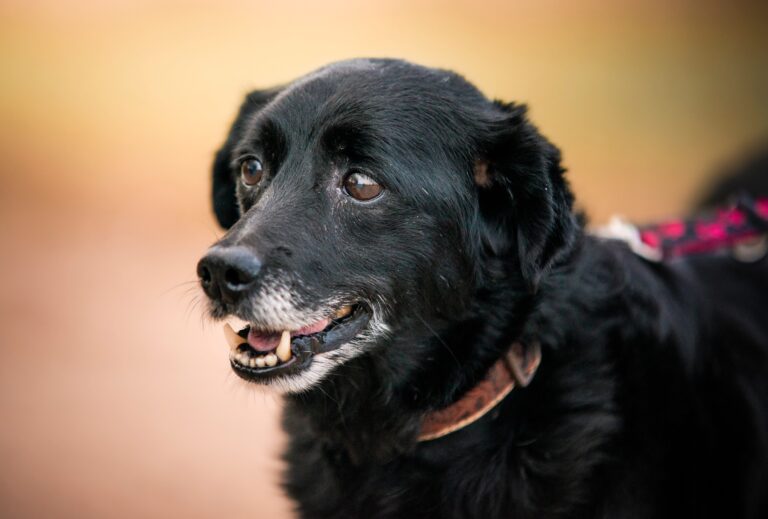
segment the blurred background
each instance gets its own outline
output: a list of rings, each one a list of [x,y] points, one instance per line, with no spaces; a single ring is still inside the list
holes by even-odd
[[[229,370],[226,347],[219,328],[204,321],[193,269],[202,252],[220,235],[209,205],[209,166],[243,95],[250,89],[285,82],[331,61],[356,56],[392,56],[459,71],[492,97],[528,102],[535,123],[561,148],[580,204],[597,224],[615,212],[642,222],[682,212],[716,170],[768,138],[768,10],[757,2],[672,0],[616,1],[327,0],[322,2],[118,0],[1,0],[0,13],[0,517],[290,517],[290,506],[278,487],[282,438],[277,424],[280,402],[241,383]]]

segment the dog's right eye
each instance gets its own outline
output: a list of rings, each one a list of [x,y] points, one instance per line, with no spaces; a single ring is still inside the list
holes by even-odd
[[[373,199],[381,194],[383,187],[374,180],[364,174],[357,172],[353,172],[346,177],[343,183],[344,191],[350,196],[361,201],[368,201]]]
[[[263,167],[261,162],[258,159],[250,158],[241,163],[241,170],[240,168],[242,182],[248,186],[253,186],[257,184],[261,181],[263,174]]]

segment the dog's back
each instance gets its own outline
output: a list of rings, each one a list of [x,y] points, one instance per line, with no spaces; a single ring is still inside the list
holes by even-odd
[[[768,153],[757,155],[718,179],[687,220],[687,226],[701,226],[705,234],[713,229],[713,221],[737,219],[740,225],[732,242],[727,227],[715,229],[723,234],[698,251],[695,246],[676,250],[692,250],[658,262],[642,260],[640,266],[630,258],[625,258],[625,274],[646,289],[636,288],[637,293],[656,296],[659,315],[655,339],[644,346],[640,340],[636,347],[646,349],[641,354],[631,353],[619,357],[625,388],[621,402],[628,425],[625,434],[644,456],[622,469],[627,482],[645,472],[648,479],[638,486],[656,489],[643,498],[660,500],[645,510],[655,517],[768,517],[768,212],[763,209],[768,191]],[[618,514],[627,503],[606,515]],[[676,220],[675,229],[681,229],[683,220]],[[643,511],[645,505],[638,503],[633,508]],[[629,293],[633,292],[632,282],[628,282]]]
[[[692,257],[674,267],[681,277],[696,277],[689,297],[700,302],[701,344],[707,348],[690,368],[699,376],[691,404],[701,403],[702,427],[698,441],[713,455],[711,468],[722,472],[717,483],[701,492],[724,492],[723,484],[732,488],[734,499],[723,511],[726,517],[768,517],[768,212],[761,206],[755,211],[754,202],[768,203],[768,148],[750,156],[725,174],[702,199],[697,210],[715,210],[742,201],[751,205],[750,225],[760,232],[757,236],[738,244],[724,254],[712,254]]]

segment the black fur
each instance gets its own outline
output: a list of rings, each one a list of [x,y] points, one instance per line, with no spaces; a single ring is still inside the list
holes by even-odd
[[[289,435],[285,487],[302,517],[581,518],[768,518],[768,261],[742,264],[725,255],[710,255],[662,264],[647,263],[619,243],[586,236],[572,210],[572,195],[563,176],[559,152],[527,121],[524,107],[489,101],[458,75],[391,60],[357,60],[332,65],[281,89],[249,94],[214,165],[214,208],[221,225],[234,227],[220,244],[246,246],[261,259],[263,276],[288,272],[301,305],[310,308],[338,293],[378,307],[391,331],[305,393],[287,396],[283,423]],[[531,385],[513,391],[492,413],[469,427],[436,441],[417,443],[416,436],[422,414],[449,404],[474,385],[514,340],[541,342],[544,359]],[[383,197],[366,205],[352,201],[339,190],[340,179],[349,168],[363,168],[386,187]],[[236,189],[239,157],[257,153],[265,163],[265,177],[257,190]],[[487,176],[475,183],[476,164],[487,164]]]

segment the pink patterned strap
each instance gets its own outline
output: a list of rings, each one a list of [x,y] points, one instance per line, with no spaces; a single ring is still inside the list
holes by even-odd
[[[740,243],[760,237],[768,232],[768,198],[741,200],[736,206],[718,209],[711,213],[700,215],[694,219],[673,220],[639,228],[640,238],[645,245],[660,252],[663,259],[713,252],[732,247]]]

